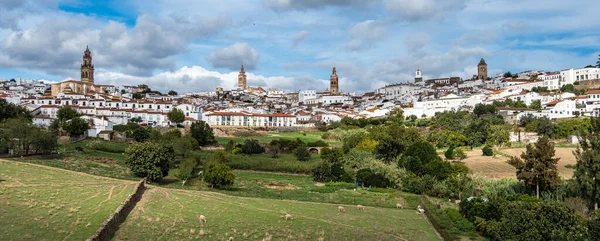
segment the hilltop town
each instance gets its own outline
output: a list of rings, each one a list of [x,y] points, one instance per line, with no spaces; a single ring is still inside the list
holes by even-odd
[[[211,126],[266,127],[313,127],[341,120],[346,117],[356,119],[383,117],[394,109],[401,108],[407,117],[429,118],[441,112],[473,107],[477,104],[489,104],[499,101],[511,100],[513,104],[499,107],[498,112],[508,120],[515,121],[526,115],[556,119],[596,115],[600,106],[600,90],[592,89],[600,86],[600,68],[593,66],[582,68],[568,68],[558,71],[529,70],[518,73],[498,73],[490,77],[487,64],[483,57],[477,65],[477,72],[470,80],[452,76],[425,80],[421,69],[415,70],[415,79],[388,85],[359,95],[340,91],[339,74],[333,66],[330,78],[330,88],[323,90],[310,89],[288,92],[276,89],[265,89],[261,86],[248,86],[246,73],[242,64],[238,77],[238,88],[229,90],[221,88],[209,92],[161,93],[146,85],[131,86],[127,85],[119,86],[98,84],[104,81],[94,79],[94,68],[91,51],[86,48],[82,59],[80,80],[70,80],[54,83],[17,79],[0,81],[0,97],[8,102],[26,107],[31,113],[35,124],[49,126],[61,106],[69,106],[76,110],[93,124],[86,135],[94,138],[101,132],[112,131],[112,125],[123,125],[134,120],[143,126],[166,127],[178,124],[188,126],[197,121],[205,121]],[[172,123],[166,116],[174,108],[185,112],[184,123]]]

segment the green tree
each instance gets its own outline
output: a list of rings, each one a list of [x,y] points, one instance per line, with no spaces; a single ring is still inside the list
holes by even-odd
[[[56,137],[53,133],[45,129],[32,124],[29,120],[24,117],[14,118],[7,119],[0,123],[0,152],[8,151],[10,156],[45,153],[49,153],[54,150],[55,150],[58,145]]]
[[[148,140],[150,137],[150,129],[146,127],[140,127],[142,128],[138,128],[133,131],[132,136],[136,142],[142,142]]]
[[[224,149],[226,152],[230,152],[235,148],[236,144],[237,143],[233,140],[229,140],[224,147]]]
[[[510,128],[509,126],[501,125],[491,125],[488,130],[487,137],[487,144],[498,146],[502,146],[510,142]]]
[[[536,130],[537,134],[541,136],[542,135],[549,136],[547,137],[552,138],[554,133],[555,124],[549,118],[544,116],[544,117],[538,119],[537,127]]]
[[[0,99],[0,121],[2,121],[9,118],[22,118],[28,120],[26,121],[31,121],[31,114],[24,107],[9,103],[4,99]]]
[[[250,155],[253,154],[260,154],[265,152],[265,148],[262,146],[260,144],[257,139],[246,139],[244,143],[241,148],[242,149],[242,153]]]
[[[148,177],[149,180],[154,181],[158,181],[168,174],[171,162],[175,157],[175,153],[172,147],[153,142],[135,142],[128,147],[125,151],[125,161],[126,163],[134,174],[140,177]]]
[[[191,134],[193,138],[197,140],[199,145],[202,146],[214,144],[216,143],[216,141],[212,128],[205,122],[203,121],[200,121],[192,123],[191,128]]]
[[[230,167],[222,163],[211,161],[204,165],[203,178],[204,182],[208,183],[213,188],[221,188],[233,185],[235,181],[236,176],[232,171],[231,173]]]
[[[172,141],[174,150],[177,155],[182,155],[180,156],[186,157],[190,156],[192,152],[200,149],[197,141],[189,136],[183,136],[185,137],[177,138]]]
[[[455,156],[454,153],[454,149],[455,149],[454,145],[450,145],[450,147],[444,152],[444,156],[449,160],[453,160]]]
[[[175,96],[179,94],[175,91],[173,89],[172,91],[171,89],[168,93],[168,95]]]
[[[399,125],[403,125],[405,120],[403,114],[403,110],[399,108],[398,108],[391,111],[387,114],[387,120],[390,124],[391,123]]]
[[[490,104],[491,105],[486,104],[478,103],[480,104],[476,104],[473,110],[473,113],[479,117],[480,116],[487,114],[495,114],[496,112],[496,108],[495,106]]]
[[[600,117],[592,117],[591,120],[592,128],[586,132],[582,132],[579,137],[579,148],[574,152],[577,162],[575,166],[574,178],[577,182],[581,192],[580,195],[589,202],[589,209],[598,210],[598,204],[600,201]]]
[[[306,161],[310,160],[311,156],[310,152],[306,146],[298,146],[293,152],[294,156],[296,157],[298,161]]]
[[[523,181],[528,186],[536,189],[536,197],[539,198],[540,192],[549,189],[554,189],[560,182],[560,178],[557,169],[557,164],[560,158],[554,158],[555,154],[554,144],[550,142],[548,136],[542,136],[535,145],[529,144],[526,149],[526,152],[522,153],[520,158],[512,156],[508,163],[517,169],[516,173],[518,180]]]
[[[463,162],[461,161],[467,158],[467,156],[463,149],[461,148],[457,148],[455,151],[454,155],[454,159],[455,159],[459,162]]]
[[[187,181],[191,178],[193,177],[193,175],[194,171],[198,165],[198,161],[194,158],[190,157],[185,159],[179,164],[178,172],[174,175],[182,181],[182,186],[184,186]]]
[[[183,111],[176,108],[173,108],[172,110],[168,112],[167,116],[170,122],[177,124],[181,123],[185,121],[185,115]]]
[[[66,132],[71,136],[80,136],[84,134],[90,127],[89,122],[79,117],[75,117],[67,121],[62,125],[62,129]]]
[[[539,109],[540,111],[542,107],[541,103],[541,100],[533,100],[530,105],[529,108],[534,109],[539,111]]]
[[[69,126],[69,122],[73,119],[78,118],[82,115],[77,112],[77,111],[69,106],[63,106],[58,109],[56,114],[57,118],[53,120],[50,126],[50,129],[55,130],[60,135],[62,135],[62,131],[66,131],[68,133],[67,128],[73,131],[72,136],[80,135],[82,134],[73,134],[82,132],[80,133],[86,132],[79,129],[85,127],[79,119],[75,121],[72,126]]]

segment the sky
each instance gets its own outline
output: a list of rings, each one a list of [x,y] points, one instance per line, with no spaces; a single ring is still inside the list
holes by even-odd
[[[57,81],[79,78],[83,52],[89,45],[95,67],[95,82],[99,84],[128,85],[147,84],[154,90],[186,92],[210,91],[218,87],[235,89],[240,65],[244,64],[248,77],[248,85],[292,91],[307,89],[322,91],[328,87],[332,67],[336,66],[341,91],[363,93],[389,84],[412,82],[416,68],[422,69],[424,79],[454,76],[470,79],[476,72],[480,57],[487,62],[490,76],[506,71],[540,70],[553,71],[595,64],[600,53],[600,23],[597,11],[600,7],[599,0],[579,0],[566,2],[562,0],[201,0],[0,0],[0,79],[18,78]]]

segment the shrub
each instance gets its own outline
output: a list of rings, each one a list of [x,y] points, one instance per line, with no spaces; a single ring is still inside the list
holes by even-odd
[[[230,171],[230,167],[222,163],[211,161],[204,165],[203,180],[214,188],[220,188],[228,186],[233,185],[236,177],[234,173]]]
[[[175,152],[171,146],[163,145],[153,142],[146,142],[142,143],[138,142],[129,146],[125,151],[125,161],[126,163],[134,174],[140,177],[147,177],[154,182],[160,180],[169,173],[170,163],[175,157]]]
[[[230,152],[235,155],[243,153],[241,148],[237,147],[235,148]]]
[[[78,146],[79,147],[75,147],[75,150],[78,152],[83,152],[83,148]]]
[[[330,145],[326,142],[322,140],[318,140],[314,142],[309,142],[305,144],[309,147],[326,147]]]
[[[450,145],[450,147],[445,151],[444,156],[449,160],[453,160],[454,158],[454,147],[455,149],[454,145]]]
[[[326,140],[330,138],[330,134],[327,132],[326,132],[322,134],[321,138]]]
[[[294,156],[296,157],[298,161],[306,161],[310,160],[311,156],[310,152],[306,146],[299,146],[301,147],[297,147],[293,152],[294,152]]]
[[[488,145],[486,145],[482,150],[483,156],[493,156],[493,149]]]
[[[242,149],[242,153],[247,154],[258,154],[263,153],[265,152],[265,148],[260,145],[257,139],[246,139],[244,143],[241,148]]]
[[[356,179],[358,183],[364,185],[362,186],[375,187],[386,188],[390,186],[391,182],[383,176],[384,175],[374,173],[373,171],[367,168],[364,168],[359,170],[356,175]]]
[[[243,155],[233,156],[231,158],[227,164],[233,169],[245,170],[266,171],[276,172],[297,173],[310,174],[314,167],[321,161],[314,161],[300,162],[296,160],[292,155],[286,154],[287,155],[282,155],[278,158],[272,158],[266,155],[256,155],[249,158]]]
[[[105,141],[103,140],[95,140],[87,144],[87,147],[91,149],[101,151],[113,153],[124,153],[127,147],[127,145],[123,143]]]

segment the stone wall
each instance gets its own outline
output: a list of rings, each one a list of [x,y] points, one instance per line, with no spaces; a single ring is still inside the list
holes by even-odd
[[[115,212],[110,215],[92,237],[89,238],[88,241],[107,241],[111,239],[114,234],[118,229],[120,224],[125,221],[128,215],[133,209],[137,203],[142,197],[143,193],[145,189],[146,178],[145,178],[139,182],[134,189],[134,193],[129,195],[125,201],[118,207]]]

